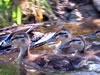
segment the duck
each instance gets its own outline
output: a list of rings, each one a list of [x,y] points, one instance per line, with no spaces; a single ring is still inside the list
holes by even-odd
[[[81,56],[85,59],[90,60],[95,60],[92,62],[98,61],[96,62],[100,62],[100,58],[99,53],[100,55],[100,49],[96,51],[91,50],[91,47],[90,50],[87,50],[86,46],[86,42],[84,37],[82,36],[77,36],[70,41],[61,46],[62,47],[58,48],[63,50],[64,48],[67,49],[66,47],[68,47],[70,51],[71,50],[74,51],[74,55],[71,56]],[[70,46],[71,47],[69,47],[69,46]],[[75,52],[75,50],[76,50],[76,51]]]
[[[62,52],[62,53],[69,54],[73,54],[79,52],[79,53],[83,53],[85,49],[85,44],[84,37],[80,36],[77,36],[75,37],[71,40],[68,42],[67,42],[59,47],[58,50]]]
[[[31,54],[29,50],[30,50],[30,39],[28,34],[24,32],[16,32],[14,33],[13,33],[9,36],[10,38],[9,44],[14,45],[16,45],[19,49],[20,51],[18,55],[17,60],[20,64],[21,62],[26,68],[26,65],[34,69],[38,70],[53,71],[65,71],[78,69],[84,67],[84,65],[78,66],[83,61],[81,60],[85,60],[83,57],[79,56],[72,56],[61,54],[49,54],[45,53],[41,54]]]
[[[29,36],[30,37],[33,44],[34,42],[36,42],[37,40],[40,40],[44,36],[44,34],[40,32],[34,32],[32,33],[34,27],[31,28],[28,30],[26,32]],[[6,37],[5,36],[3,40],[0,41],[0,50],[8,49],[8,48],[11,48],[11,45],[8,45],[8,43],[10,40],[9,38],[11,37],[12,34],[11,32],[10,34],[6,35]],[[3,44],[3,47],[2,44]],[[34,38],[33,37],[34,37]],[[3,43],[4,43],[4,44]]]
[[[9,36],[9,37],[6,38],[6,41],[8,41],[8,44],[18,46],[16,47],[20,48],[20,52],[18,58],[19,61],[23,60],[23,57],[26,56],[28,56],[25,58],[31,58],[29,57],[33,58],[35,55],[34,56],[30,54],[29,50],[30,44],[30,39],[27,33],[23,32],[13,32],[15,33],[11,33]],[[3,43],[3,45],[5,44],[7,43]],[[13,44],[10,44],[11,43]]]
[[[53,35],[49,34],[51,35],[47,37],[50,37],[46,40],[44,41],[40,41],[46,39],[46,37],[44,37],[40,40],[35,43],[34,45],[35,47],[48,43],[53,42],[55,40],[59,40],[56,42],[57,43],[52,45],[56,47],[55,48],[54,52],[57,53],[61,53],[61,51],[59,49],[60,46],[65,43],[71,40],[72,36],[72,32],[67,29],[63,28],[61,28],[61,29],[52,34]],[[51,45],[50,47],[52,47]],[[40,44],[40,42],[41,42],[41,43]]]

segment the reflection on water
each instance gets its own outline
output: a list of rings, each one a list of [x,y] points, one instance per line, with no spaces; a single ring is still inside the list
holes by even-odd
[[[19,66],[17,64],[8,63],[0,65],[0,75],[19,75],[19,69],[18,71]]]
[[[37,72],[39,71],[33,72],[29,72],[31,71],[26,72],[25,70],[20,68],[19,65],[13,64],[11,64],[7,63],[6,65],[2,65],[2,67],[0,64],[0,75],[100,75],[100,73],[94,72],[78,71],[80,72],[75,71],[65,72]],[[49,32],[57,31],[58,30],[63,27],[68,29],[72,31],[73,35],[86,35],[90,34],[96,30],[95,28],[91,29],[93,28],[89,29],[91,28],[87,28],[81,25],[63,25],[65,26],[53,27],[54,26],[48,27],[40,27],[40,29],[39,30],[44,33]],[[15,53],[7,54],[0,56],[0,60],[9,61],[9,59],[13,57],[16,58],[18,54],[17,52]],[[46,44],[45,46],[37,48],[38,49],[32,50],[30,51],[33,53],[39,53],[44,50],[50,51],[50,47],[49,50]]]
[[[28,73],[26,74],[29,75],[34,75],[32,74],[37,75],[100,75],[100,73],[93,72],[89,72],[83,71],[85,72],[81,71],[80,72],[74,71],[70,71],[72,72],[60,72],[52,73],[40,72]]]
[[[50,72],[36,71],[35,70],[31,71],[33,70],[27,71],[22,68],[20,68],[18,64],[14,64],[12,63],[13,64],[10,63],[5,65],[0,66],[0,75],[100,75],[100,73],[99,72],[95,72],[81,71],[72,71],[62,72],[64,71],[58,72],[60,71],[56,72]]]

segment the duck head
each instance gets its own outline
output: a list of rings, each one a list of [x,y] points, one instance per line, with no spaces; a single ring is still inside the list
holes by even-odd
[[[54,34],[54,36],[53,36],[49,39],[46,41],[48,43],[56,39],[58,39],[58,41],[55,45],[56,49],[57,50],[53,52],[56,53],[62,52],[58,49],[62,46],[62,45],[71,40],[72,34],[70,31],[64,28],[61,29]]]
[[[88,39],[98,36],[96,37],[100,38],[100,30],[97,30],[97,31],[87,36],[86,39]]]
[[[76,50],[82,53],[83,51],[84,53],[85,45],[85,41],[83,37],[81,36],[77,36],[70,41],[61,46],[60,48],[62,51],[62,49],[67,47],[70,46]]]
[[[47,43],[53,41],[54,39],[58,39],[66,41],[70,40],[72,36],[72,33],[68,30],[64,28],[61,29],[54,34],[51,38],[46,41]]]
[[[19,61],[24,59],[27,55],[29,55],[30,41],[30,39],[27,33],[23,32],[15,32],[11,34],[10,33],[9,37],[6,38],[6,42],[7,41],[9,40],[10,41],[6,43],[9,43],[11,45],[18,46],[16,47],[20,49],[20,52],[18,58]],[[4,46],[4,43],[3,44]]]
[[[85,46],[85,41],[82,36],[78,36],[76,37],[71,41],[70,45],[74,48],[80,52],[84,52]]]

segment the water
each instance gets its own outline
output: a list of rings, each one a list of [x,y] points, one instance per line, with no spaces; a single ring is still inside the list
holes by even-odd
[[[22,71],[18,69],[19,67],[9,65],[11,66],[8,66],[6,65],[4,68],[3,66],[1,70],[0,68],[0,75],[100,75],[100,73],[99,72],[95,72],[91,71],[92,72],[86,71],[73,71],[61,72],[57,71],[59,72],[50,72],[36,71],[29,71],[25,72],[27,71]]]
[[[81,71],[79,72],[75,71],[71,71],[69,72],[58,72],[52,73],[40,72],[35,72],[34,71],[35,75],[100,75],[100,73],[93,72]],[[34,73],[29,73],[26,75],[32,75]]]
[[[34,71],[34,73],[31,69],[31,71],[27,71],[21,70],[18,64],[14,63],[12,61],[9,63],[7,63],[3,65],[0,65],[0,75],[100,75],[100,73],[99,72],[91,71],[92,72],[88,71],[73,71],[61,72],[57,71],[59,72],[46,72]],[[72,31],[72,33],[74,36],[77,35],[86,35],[90,34],[96,30],[97,29],[93,27],[89,28],[91,27],[85,27],[85,25],[78,25],[72,24],[70,25],[71,24],[67,25],[55,27],[51,26],[53,27],[41,27],[38,29],[36,29],[44,33],[49,32],[57,31],[58,30],[63,27],[68,29]],[[8,62],[10,58],[14,58],[14,59],[18,56],[18,52],[16,52],[14,53],[1,55],[0,58],[0,60],[5,61],[7,61]],[[32,53],[39,53],[45,51],[50,52],[48,53],[52,52],[52,49],[48,48],[47,45],[45,45],[43,46],[38,48],[34,50],[31,50]]]
[[[0,65],[0,75],[100,75],[100,72],[90,71],[68,71],[64,72],[62,71],[50,72],[36,71],[34,70],[26,71],[22,69],[21,70],[18,64],[8,63],[6,65],[2,65],[2,68]]]

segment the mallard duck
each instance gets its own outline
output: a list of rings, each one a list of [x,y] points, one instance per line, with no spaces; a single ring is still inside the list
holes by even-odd
[[[68,42],[67,42],[59,47],[58,50],[62,52],[63,53],[68,53],[66,52],[70,53],[74,53],[79,52],[81,53],[84,52],[85,48],[85,42],[83,37],[81,36],[77,36],[71,40]],[[71,47],[70,48],[70,46],[71,46]]]
[[[85,41],[83,37],[81,36],[76,36],[75,38],[70,41],[70,45],[77,50],[82,53],[83,51],[84,53],[85,47]]]
[[[34,46],[38,46],[39,44],[39,46],[46,43],[49,43],[55,40],[56,39],[58,39],[58,41],[55,45],[56,49],[54,50],[57,50],[53,52],[58,53],[60,53],[60,51],[58,50],[61,45],[71,40],[72,36],[72,33],[68,30],[64,28],[61,29],[49,36],[48,35],[49,38],[44,37],[40,40],[36,42]],[[45,41],[42,40],[46,39],[45,40]],[[40,42],[41,42],[41,43],[40,44]],[[54,45],[53,44],[53,46],[54,46]]]
[[[30,27],[28,30],[20,30],[20,31],[25,31],[29,36],[30,37],[32,42],[34,42],[35,39],[35,43],[37,40],[40,40],[43,37],[44,34],[40,32],[37,32],[37,31],[35,32],[35,31],[33,32],[33,29],[34,29],[39,26],[32,26],[32,27]],[[2,51],[6,49],[11,48],[11,45],[8,46],[8,42],[11,40],[9,39],[11,37],[12,33],[10,33],[3,36],[3,39],[2,40],[0,40],[0,50],[2,50]],[[2,46],[2,44],[4,45]],[[33,37],[35,37],[33,38]],[[3,43],[4,43],[4,44]]]
[[[85,39],[82,36],[77,36],[70,41],[61,46],[59,49],[62,49],[63,50],[65,48],[66,49],[66,47],[71,46],[72,49],[71,50],[74,51],[75,54],[75,50],[77,50],[78,54],[76,53],[76,55],[79,55],[80,56],[82,55],[83,57],[85,57],[85,59],[91,60],[90,59],[94,59],[98,61],[100,61],[100,56],[97,55],[100,54],[100,51],[98,50],[97,51],[91,51],[91,50],[88,50],[86,49],[86,44],[85,44],[86,42],[85,41]],[[81,53],[81,55],[80,54]],[[90,49],[91,49],[91,48]],[[69,49],[70,50],[70,49]]]
[[[82,36],[77,36],[70,41],[60,46],[62,47],[58,48],[63,51],[63,50],[70,51],[72,50],[75,54],[75,52],[83,53],[87,51],[94,51],[91,49],[96,49],[92,47],[92,46],[88,48],[86,46],[86,40],[85,42],[86,39]],[[98,48],[98,50],[99,50],[99,49]]]
[[[8,42],[11,40],[9,38],[11,38],[12,33],[8,34],[7,37],[4,38],[5,39],[0,42],[0,48],[2,51],[3,49],[10,48],[11,47],[11,45],[8,46],[7,44],[10,44]],[[32,45],[35,42],[39,40],[43,37],[44,34],[39,32],[34,32],[33,34],[29,34],[29,33],[27,33],[30,37],[32,42]],[[2,46],[2,44],[4,45]],[[33,34],[35,34],[33,35]],[[33,38],[33,37],[35,37]],[[38,36],[37,36],[38,35]],[[3,43],[4,43],[4,44]]]
[[[12,33],[8,38],[8,39],[6,39],[7,41],[10,37],[9,43],[10,41],[9,45],[11,42],[11,45],[13,45],[17,46],[20,50],[20,52],[18,56],[18,60],[20,61],[24,61],[24,58],[26,58],[30,60],[32,59],[33,61],[34,57],[38,57],[39,56],[34,54],[33,56],[29,51],[30,47],[30,39],[27,33],[21,32],[14,32],[16,33]]]
[[[50,42],[56,38],[58,38],[62,41],[65,42],[71,40],[72,34],[68,29],[63,28],[61,29],[54,34],[51,38],[46,41],[49,42]]]

